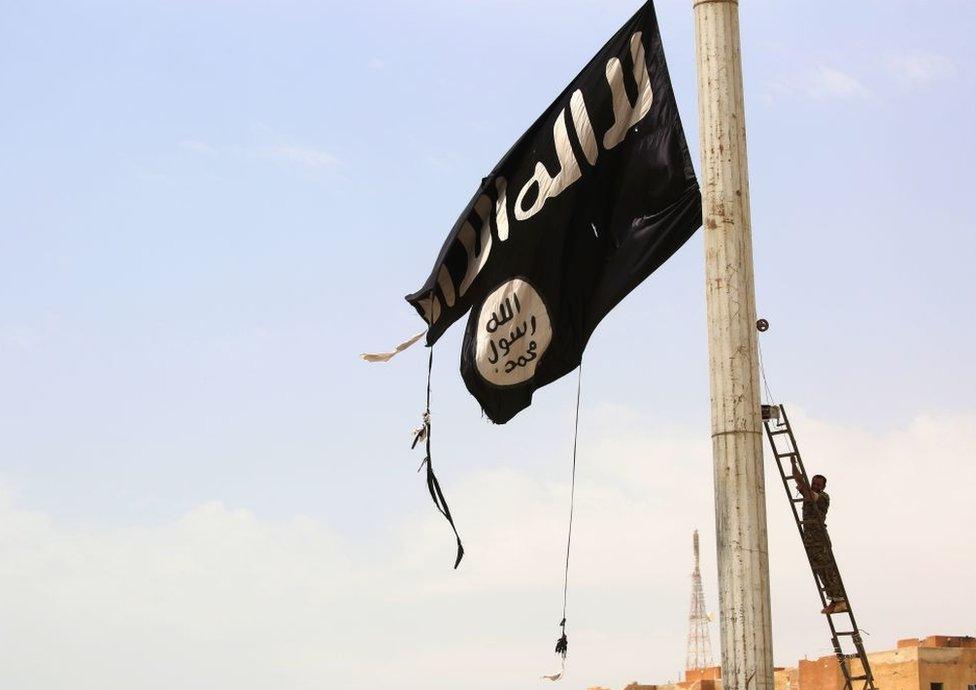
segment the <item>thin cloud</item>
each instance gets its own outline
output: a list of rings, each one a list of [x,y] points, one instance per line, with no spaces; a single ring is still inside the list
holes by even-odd
[[[558,633],[569,486],[514,468],[482,472],[446,487],[468,553],[459,571],[452,570],[454,541],[443,519],[429,506],[380,538],[346,544],[337,530],[307,517],[275,522],[216,502],[201,505],[178,519],[148,527],[66,525],[0,496],[0,617],[0,685],[38,689],[112,687],[151,690],[167,687],[302,688],[340,687],[358,690],[394,683],[404,690],[493,690],[510,687],[548,687],[538,676],[560,668],[551,650]],[[595,416],[580,452],[568,612],[571,685],[621,688],[631,681],[667,681],[684,658],[692,528],[702,530],[704,587],[710,610],[717,599],[712,523],[712,473],[708,438],[699,433],[645,430],[636,422]],[[809,471],[826,474],[833,500],[829,522],[839,562],[872,650],[891,648],[899,638],[937,633],[966,634],[976,613],[967,575],[976,569],[976,552],[960,547],[957,526],[976,521],[976,506],[970,495],[976,472],[970,457],[976,444],[976,411],[925,416],[880,435],[790,412]],[[793,665],[799,658],[830,653],[823,618],[779,479],[767,463],[766,481],[776,663]],[[938,588],[924,587],[934,569],[943,574]],[[718,648],[718,625],[712,624],[713,645]]]
[[[339,159],[327,151],[305,146],[278,144],[258,148],[257,152],[261,155],[311,168],[334,168],[340,163]]]
[[[955,70],[955,64],[949,57],[934,53],[915,51],[910,53],[888,56],[887,67],[894,77],[904,84],[911,86],[919,86],[940,80],[951,76]]]
[[[205,142],[199,140],[187,139],[179,142],[178,146],[182,150],[199,154],[214,155],[218,152],[216,148]]]
[[[787,78],[769,82],[765,85],[762,99],[768,103],[785,97],[819,100],[838,99],[863,99],[871,96],[871,91],[854,75],[829,65],[818,65],[794,78]]]
[[[870,95],[870,91],[861,82],[858,78],[837,68],[821,65],[814,69],[811,75],[807,89],[809,94],[815,98],[864,98]]]
[[[204,156],[217,157],[234,157],[257,158],[282,162],[303,168],[335,170],[341,163],[340,159],[330,152],[314,147],[289,143],[275,143],[259,145],[218,147],[198,139],[184,139],[177,144],[181,150]]]

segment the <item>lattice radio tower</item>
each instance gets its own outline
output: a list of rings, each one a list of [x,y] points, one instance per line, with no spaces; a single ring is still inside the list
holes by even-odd
[[[708,624],[710,616],[706,613],[700,569],[699,533],[695,529],[693,537],[694,561],[694,569],[692,573],[692,588],[689,618],[689,628],[687,645],[686,670],[699,669],[709,667],[713,665]]]

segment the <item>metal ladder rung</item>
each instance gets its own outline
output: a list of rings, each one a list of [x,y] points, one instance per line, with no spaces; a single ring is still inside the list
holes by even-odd
[[[785,428],[769,431],[769,434],[772,436],[784,434],[789,433],[790,430],[789,427],[783,427]]]

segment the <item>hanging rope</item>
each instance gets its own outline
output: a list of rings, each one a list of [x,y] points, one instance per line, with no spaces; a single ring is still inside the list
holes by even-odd
[[[426,467],[426,479],[429,492],[437,510],[446,518],[455,534],[457,545],[456,560],[454,566],[456,570],[463,557],[464,549],[449,508],[433,469],[431,457],[431,415],[430,411],[432,366],[433,358],[433,346],[430,346],[428,364],[426,398],[426,407],[422,419],[422,426],[414,432],[414,439],[411,448],[415,448],[418,442],[424,439],[426,455],[419,468],[418,472]]]
[[[761,341],[757,338],[757,347],[759,362],[759,368],[764,389],[765,390],[767,403],[773,404],[775,400],[773,397],[767,380],[762,353]]]
[[[561,656],[561,673],[543,677],[549,680],[560,680],[565,670],[565,663],[568,650],[568,639],[566,633],[566,618],[568,594],[568,583],[575,499],[575,486],[576,472],[581,392],[582,362],[578,371],[578,375],[572,460],[570,507],[567,537],[566,556],[565,560],[562,617],[560,622],[561,634],[555,645],[555,653]]]

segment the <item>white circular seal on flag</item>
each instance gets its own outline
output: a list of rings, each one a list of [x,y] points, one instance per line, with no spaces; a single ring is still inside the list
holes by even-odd
[[[533,377],[540,359],[550,344],[552,337],[552,329],[549,313],[541,297],[534,287],[520,277],[503,284],[490,293],[483,303],[477,324],[475,357],[477,369],[482,378],[494,385],[507,386],[523,383]]]

